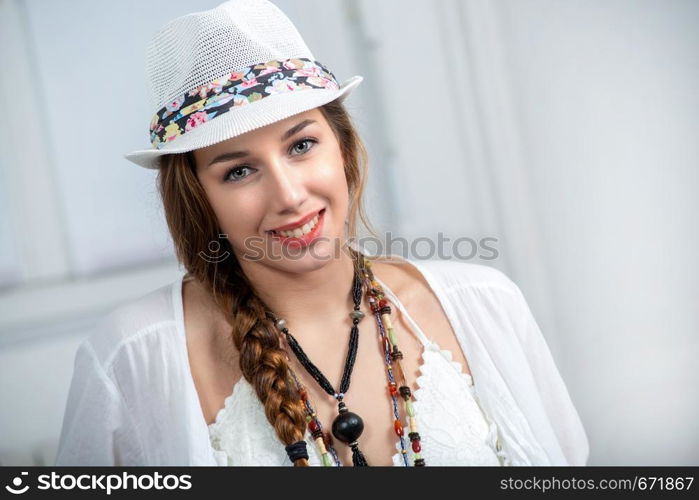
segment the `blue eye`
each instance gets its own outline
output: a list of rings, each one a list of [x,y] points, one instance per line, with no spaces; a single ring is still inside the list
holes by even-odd
[[[235,166],[228,170],[224,176],[224,182],[238,182],[246,178],[249,175],[242,175],[241,172],[246,170],[251,171],[256,170],[247,165],[244,164]],[[315,144],[319,141],[307,137],[298,141],[290,148],[289,153],[291,154],[294,150],[299,151],[299,155],[305,154],[312,149],[314,144]],[[307,144],[300,152],[297,148],[297,146]]]
[[[308,138],[304,138],[293,145],[292,150],[296,148],[298,145],[303,144],[315,144],[318,142],[314,139]],[[300,153],[303,154],[310,150],[313,146],[308,146]]]
[[[225,175],[224,180],[227,182],[237,182],[243,179],[248,176],[237,177],[237,176],[231,177],[231,174],[238,173],[245,170],[249,170],[251,168],[245,165],[244,165],[234,167],[228,171]]]

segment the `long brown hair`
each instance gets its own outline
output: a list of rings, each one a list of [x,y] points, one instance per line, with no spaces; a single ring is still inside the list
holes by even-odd
[[[273,426],[280,440],[287,445],[303,439],[306,427],[305,409],[296,389],[290,382],[290,369],[275,326],[267,315],[268,309],[255,292],[245,275],[227,240],[219,238],[217,219],[196,174],[196,166],[191,153],[162,156],[158,182],[166,219],[173,240],[177,259],[184,265],[188,276],[192,276],[208,290],[232,327],[231,338],[238,352],[242,374],[255,389],[258,397],[264,406],[266,417]],[[367,216],[362,202],[369,156],[344,106],[336,100],[319,107],[332,129],[340,145],[349,192],[348,237],[357,239],[358,218],[372,234],[377,235]],[[232,257],[219,262],[211,262],[200,257],[200,252],[205,252],[212,241],[219,241],[221,253],[229,252]],[[297,459],[294,466],[308,466],[307,459]],[[356,273],[357,259],[353,259]]]

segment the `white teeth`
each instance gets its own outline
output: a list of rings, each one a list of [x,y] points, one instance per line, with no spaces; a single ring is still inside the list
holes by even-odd
[[[316,225],[319,219],[317,214],[311,221],[307,223],[303,226],[292,231],[273,231],[277,234],[287,237],[300,237],[305,234],[311,231]]]

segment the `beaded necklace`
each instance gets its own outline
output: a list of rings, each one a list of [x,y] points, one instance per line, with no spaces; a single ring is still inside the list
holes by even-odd
[[[355,362],[359,339],[358,324],[364,316],[360,309],[362,293],[361,281],[359,276],[354,277],[352,292],[355,310],[350,314],[353,324],[351,331],[348,351],[339,392],[336,392],[331,384],[318,368],[312,363],[294,337],[289,331],[283,319],[277,320],[275,324],[285,336],[288,344],[300,362],[326,392],[338,401],[338,415],[334,420],[332,426],[332,433],[338,439],[348,444],[352,449],[353,463],[356,467],[369,465],[359,448],[358,439],[363,432],[364,424],[360,416],[348,410],[344,401],[344,397],[350,386],[351,376]],[[312,421],[315,427],[316,422]]]
[[[366,287],[368,300],[377,323],[382,344],[388,382],[388,394],[390,398],[394,419],[393,430],[400,440],[401,454],[405,466],[410,466],[404,439],[404,427],[401,421],[398,406],[398,397],[402,397],[404,410],[410,431],[408,435],[413,453],[414,466],[425,466],[425,461],[421,454],[421,444],[417,424],[416,413],[412,403],[412,392],[406,381],[400,362],[403,356],[399,349],[395,329],[390,320],[391,308],[380,284],[375,280],[370,261],[363,255],[357,254],[361,279]],[[353,465],[358,466],[368,465],[358,446],[357,439],[363,429],[363,423],[358,416],[347,411],[342,400],[348,388],[358,342],[358,330],[357,325],[365,315],[360,311],[361,293],[360,276],[355,276],[352,290],[354,302],[354,309],[350,314],[353,323],[350,339],[350,347],[346,361],[340,393],[335,392],[330,383],[310,361],[286,327],[286,322],[272,314],[268,313],[287,341],[301,363],[327,392],[339,401],[339,414],[333,425],[333,433],[339,439],[349,444],[353,451]],[[342,465],[334,448],[331,434],[324,431],[321,423],[308,397],[308,392],[290,367],[290,376],[306,409],[306,421],[322,459],[324,466]],[[287,447],[287,452],[292,461],[299,457],[308,458],[305,448],[305,441],[302,440]],[[350,433],[335,433],[337,421],[344,422],[345,431],[350,427]]]
[[[377,322],[382,340],[384,355],[389,383],[388,387],[394,413],[394,429],[400,440],[402,457],[406,466],[408,466],[408,460],[403,437],[404,432],[398,411],[397,397],[398,393],[403,398],[405,415],[407,415],[410,431],[408,435],[413,450],[414,466],[425,466],[425,461],[421,454],[421,446],[417,423],[416,414],[412,401],[412,392],[406,381],[400,360],[404,357],[398,347],[397,337],[390,318],[391,310],[388,299],[386,299],[381,286],[375,279],[371,267],[371,262],[362,255],[364,277],[369,289],[369,301]]]

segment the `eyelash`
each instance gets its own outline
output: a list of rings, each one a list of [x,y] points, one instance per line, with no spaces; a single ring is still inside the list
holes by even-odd
[[[228,170],[224,176],[224,182],[235,183],[239,182],[243,180],[250,175],[247,175],[243,177],[236,180],[229,180],[230,174],[235,171],[241,169],[250,169],[251,167],[246,164],[241,164],[233,167]],[[314,144],[319,142],[315,139],[310,137],[306,137],[294,143],[291,147],[289,151],[290,153],[298,145],[306,142]],[[301,155],[305,154],[309,151],[313,149],[313,146],[304,151]]]

